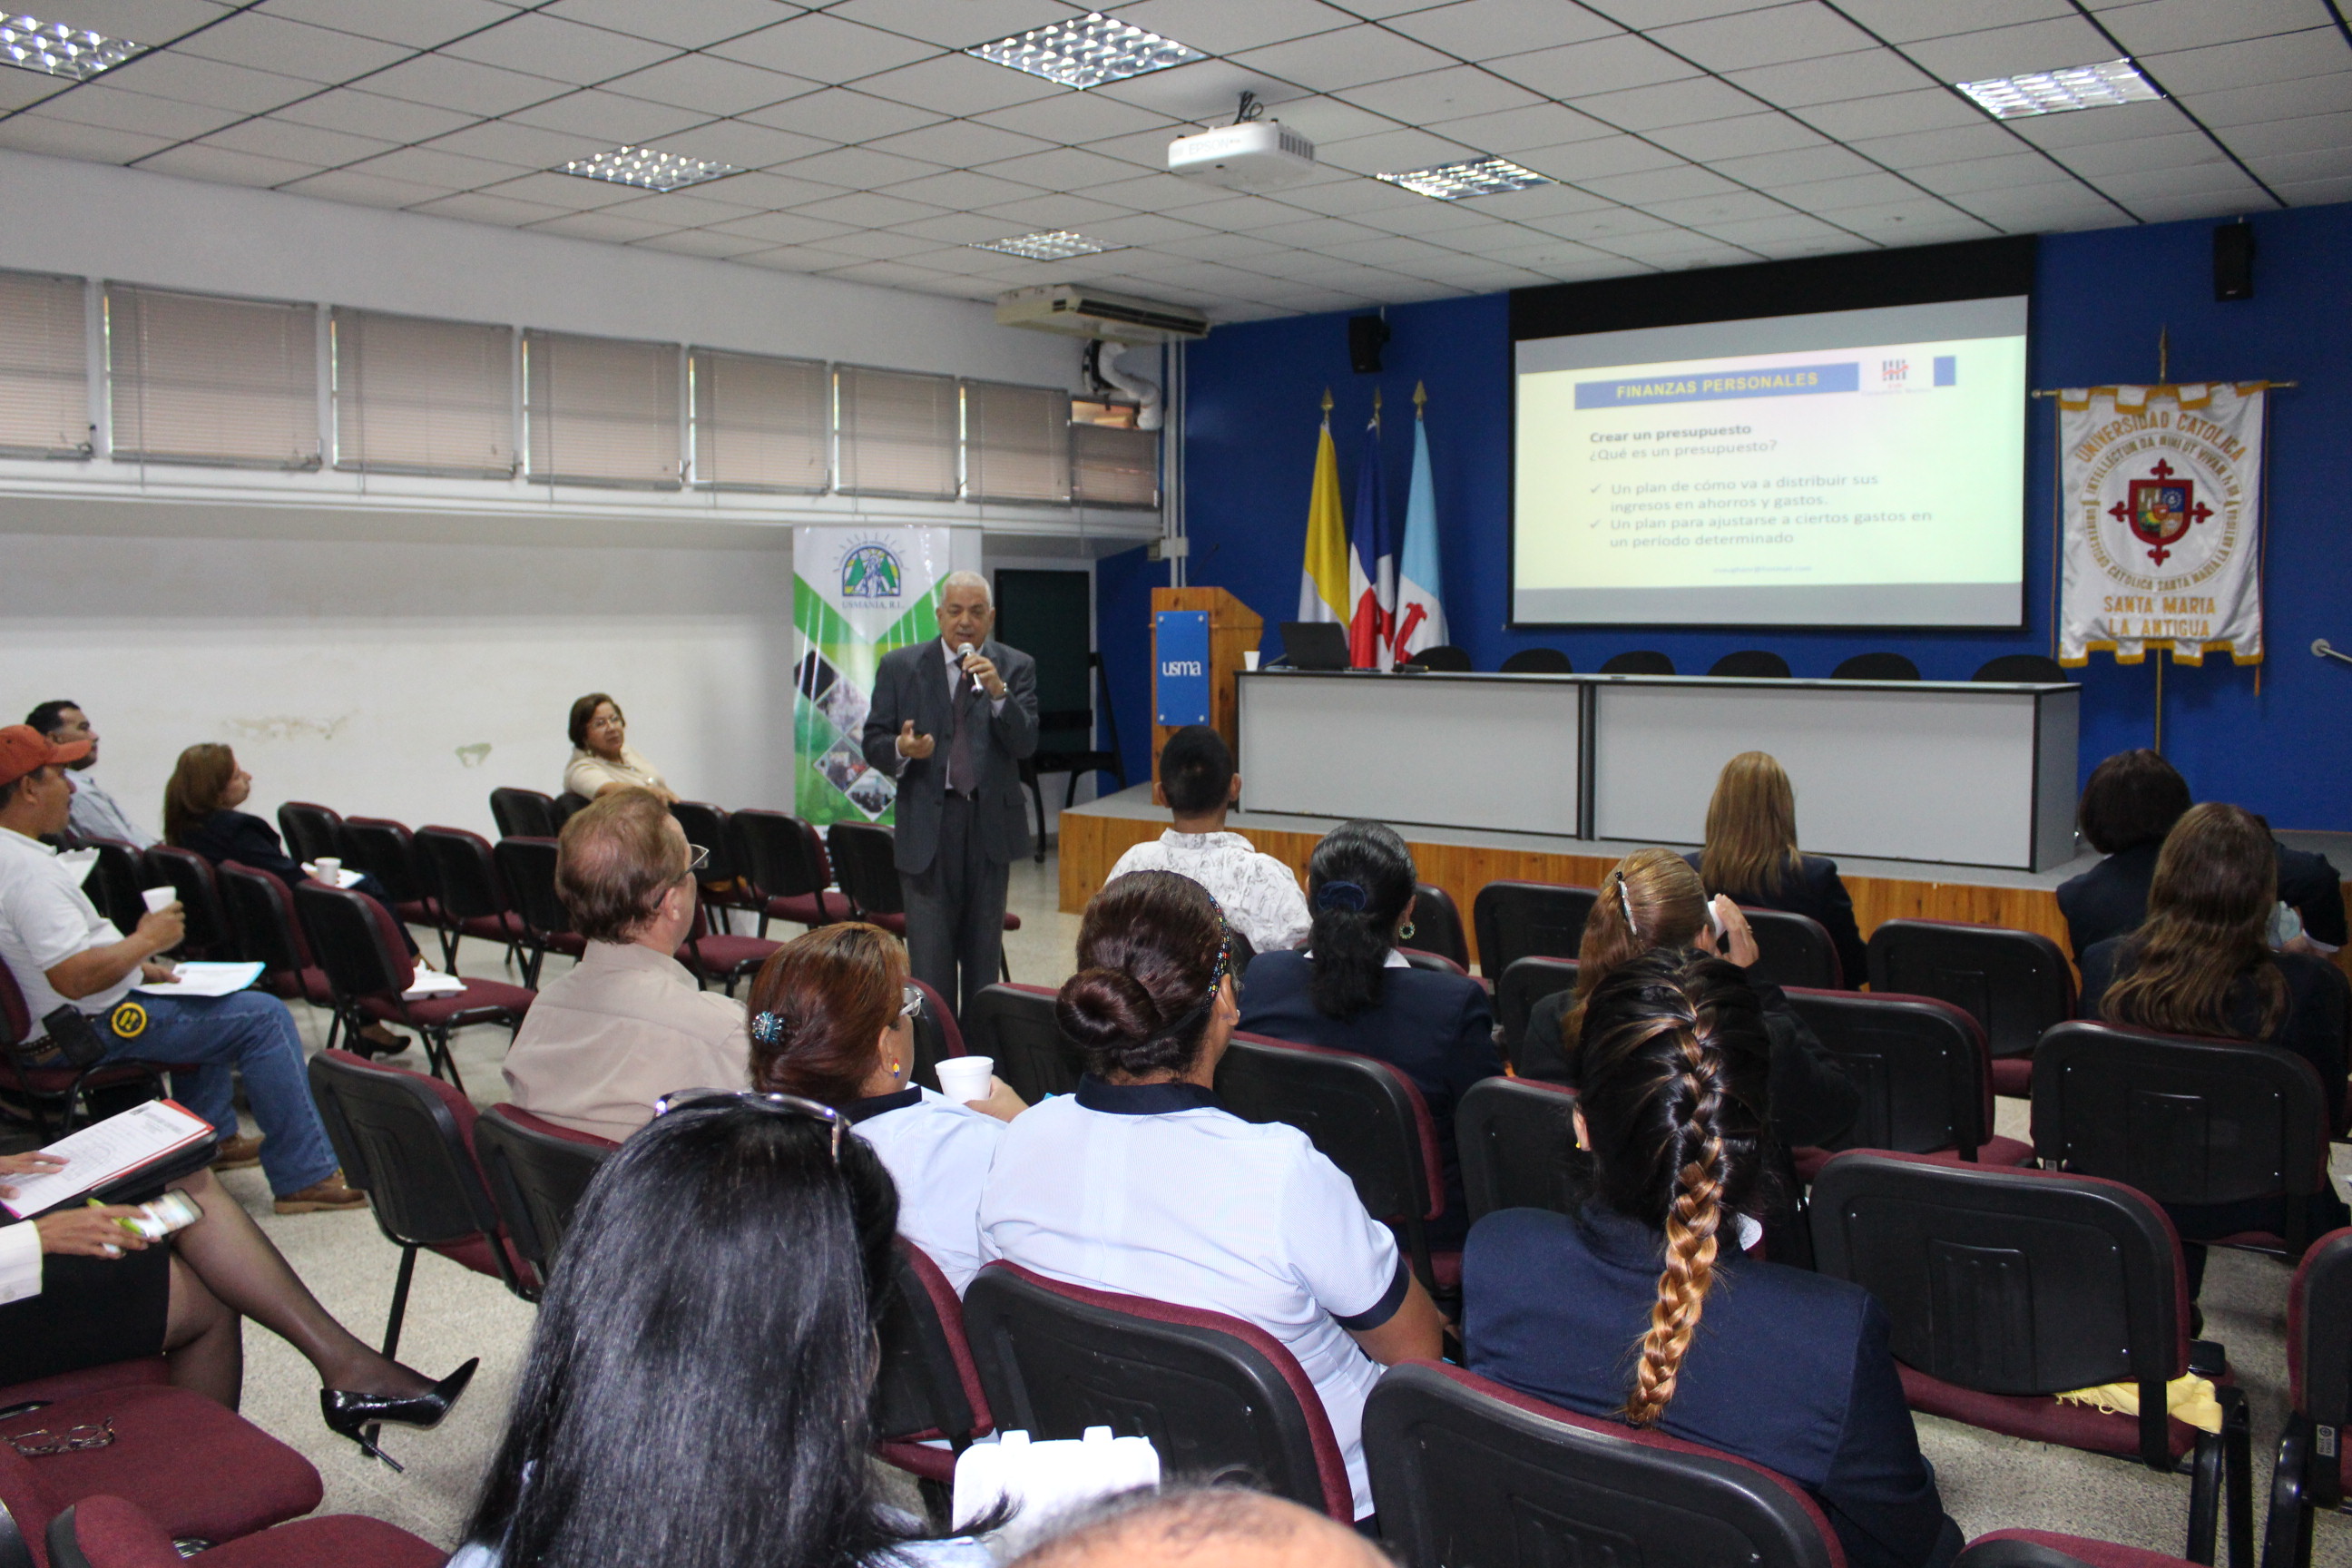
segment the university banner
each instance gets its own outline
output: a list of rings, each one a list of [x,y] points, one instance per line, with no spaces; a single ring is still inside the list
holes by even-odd
[[[2266,382],[2066,389],[2059,395],[2063,549],[2061,664],[2084,666],[2094,651],[2112,652],[2121,663],[2139,663],[2149,647],[2169,648],[2176,662],[2200,664],[2206,652],[2228,653],[2240,665],[2263,660],[2261,516]]]
[[[866,765],[860,742],[877,666],[884,654],[938,635],[934,599],[938,581],[949,573],[950,530],[942,527],[803,527],[794,528],[794,793],[796,815],[820,827],[837,820],[890,823],[895,794],[893,778]]]

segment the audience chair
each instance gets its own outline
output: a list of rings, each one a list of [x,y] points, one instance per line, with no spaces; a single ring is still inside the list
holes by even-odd
[[[881,1360],[873,1389],[872,1408],[878,1458],[916,1478],[931,1514],[944,1524],[956,1459],[972,1441],[992,1430],[992,1415],[965,1331],[961,1304],[947,1279],[929,1255],[902,1237],[895,1239],[894,1288],[877,1329]]]
[[[1472,1224],[1496,1209],[1530,1206],[1571,1215],[1580,1206],[1590,1184],[1591,1156],[1577,1147],[1572,1117],[1577,1097],[1571,1089],[1538,1080],[1495,1077],[1476,1082],[1463,1095],[1455,1110],[1456,1147],[1463,1176],[1467,1216]]]
[[[225,961],[241,957],[231,945],[229,922],[215,884],[212,864],[192,851],[158,844],[144,851],[146,886],[172,886],[183,908],[185,935],[174,952],[178,956],[199,961]]]
[[[1467,972],[1471,959],[1459,909],[1444,888],[1424,882],[1416,883],[1412,923],[1414,930],[1410,941],[1414,948],[1447,958],[1459,971]]]
[[[2329,1190],[2329,1141],[2334,1106],[2310,1063],[2285,1049],[2251,1042],[2180,1038],[2097,1022],[2072,1021],[2050,1029],[2036,1050],[2032,1102],[2034,1152],[2045,1167],[2120,1181],[2168,1207],[2280,1198],[2286,1215],[2285,1231],[2189,1237],[2189,1240],[2258,1248],[2300,1258],[2308,1241],[2308,1199]]]
[[[83,888],[101,913],[125,933],[131,932],[146,911],[140,893],[145,881],[142,852],[135,847],[120,839],[94,837],[77,840],[80,847],[97,850],[98,859]]]
[[[484,1023],[502,1024],[513,1033],[530,1006],[533,992],[494,981],[465,980],[463,992],[409,999],[403,993],[415,983],[415,963],[401,943],[391,916],[374,900],[354,891],[307,882],[295,891],[296,912],[348,1024],[365,1016],[412,1028],[423,1038],[434,1077],[446,1072],[462,1096],[464,1086],[450,1049],[450,1036],[456,1029]]]
[[[1005,1261],[986,1265],[966,1290],[964,1325],[990,1411],[999,1429],[1028,1431],[1034,1438],[1076,1438],[1092,1426],[1109,1426],[1115,1435],[1149,1436],[1170,1475],[1204,1475],[1238,1468],[1270,1491],[1349,1524],[1354,1514],[1345,1460],[1316,1389],[1282,1342],[1254,1324],[1224,1314],[1052,1280]]]
[[[513,1105],[500,1103],[482,1113],[472,1128],[472,1145],[491,1199],[513,1251],[526,1269],[517,1275],[531,1283],[549,1279],[575,1211],[596,1173],[620,1143],[599,1136],[560,1126]]]
[[[1404,1568],[1477,1563],[1484,1568],[1546,1568],[1551,1564],[1671,1563],[1676,1568],[1844,1568],[1845,1556],[1824,1514],[1801,1485],[1750,1461],[1646,1429],[1554,1406],[1454,1365],[1415,1360],[1391,1367],[1372,1390],[1364,1411],[1363,1447],[1383,1545]]]
[[[927,983],[909,976],[909,982],[922,993],[925,1005],[914,1026],[914,1058],[910,1068],[910,1080],[934,1091],[940,1091],[936,1068],[942,1058],[968,1054],[959,1022],[940,994]]]
[[[554,799],[542,792],[513,787],[499,787],[489,792],[489,805],[499,837],[555,837],[560,830]]]
[[[754,974],[782,944],[772,940],[724,931],[712,931],[707,911],[709,906],[698,896],[694,921],[687,939],[677,950],[677,960],[693,973],[700,989],[714,981],[721,984],[727,995],[733,998],[739,981]]]
[[[753,898],[726,810],[706,802],[680,801],[670,804],[670,814],[679,824],[689,844],[707,851],[707,858],[698,876],[705,909],[718,910],[714,927],[720,935],[732,932],[730,910],[740,909],[759,914],[765,900]]]
[[[1893,1350],[1911,1407],[2013,1436],[2139,1460],[2161,1474],[2189,1468],[2192,1482],[2185,1557],[2212,1564],[2221,1500],[2227,1494],[2231,1568],[2253,1568],[2247,1406],[2215,1347],[2191,1347],[2190,1311],[2179,1245],[2161,1208],[2122,1183],[2042,1170],[1948,1163],[1919,1156],[1856,1152],[1832,1158],[1813,1182],[1809,1213],[1819,1271],[1864,1286],[1890,1317]],[[2193,1370],[2214,1379],[2224,1417],[2221,1434],[2207,1434],[2168,1415],[2166,1384]],[[2087,1405],[2059,1403],[2054,1394],[2118,1383],[2137,1384],[2140,1415],[2107,1415]]]
[[[1084,1067],[1080,1048],[1061,1033],[1055,1016],[1055,989],[1006,983],[986,986],[974,996],[972,1015],[960,1020],[970,1054],[992,1057],[995,1073],[1033,1106],[1049,1095],[1075,1092]],[[927,993],[927,1003],[935,999],[935,994]]]
[[[407,826],[393,819],[352,816],[342,823],[342,856],[348,868],[357,869],[375,878],[393,902],[395,912],[404,923],[439,929],[443,919],[430,867],[423,862]]]
[[[1884,921],[1870,935],[1866,948],[1869,984],[1872,992],[1928,996],[1954,1004],[1975,1018],[1987,1037],[1996,1093],[2021,1097],[2029,1094],[2035,1045],[2046,1029],[2073,1017],[2075,1003],[2074,971],[2057,943],[2039,933],[1986,925],[1906,919]]]
[[[395,1359],[419,1250],[430,1249],[478,1273],[495,1278],[523,1300],[536,1300],[540,1279],[513,1248],[478,1160],[474,1141],[478,1111],[462,1091],[436,1079],[331,1049],[311,1058],[308,1069],[312,1096],[348,1184],[366,1190],[381,1233],[402,1250],[381,1353]]]
[[[1792,673],[1783,656],[1769,650],[1747,649],[1729,653],[1717,659],[1707,672],[1710,677],[1752,679],[1789,679]]]
[[[1433,1118],[1417,1087],[1396,1068],[1374,1058],[1236,1032],[1215,1073],[1215,1090],[1224,1109],[1252,1123],[1282,1122],[1300,1130],[1352,1182],[1367,1213],[1399,1230],[1412,1272],[1441,1303],[1459,1297],[1460,1253],[1432,1252],[1425,1226],[1445,1214],[1440,1147]]]
[[[536,990],[547,953],[552,951],[578,960],[585,952],[585,940],[572,929],[570,914],[558,894],[556,877],[559,841],[546,837],[507,837],[493,846],[493,861],[513,900],[523,934],[525,954],[521,976],[525,988]]]
[[[1499,673],[1518,674],[1564,675],[1573,673],[1573,664],[1569,655],[1558,649],[1539,647],[1518,650],[1507,657],[1499,667]]]
[[[1457,673],[1471,673],[1474,668],[1473,660],[1466,650],[1454,645],[1433,645],[1418,652],[1405,656],[1400,662],[1415,664],[1431,672]]]
[[[1477,938],[1480,972],[1488,978],[1500,977],[1517,960],[1532,955],[1573,959],[1578,955],[1584,923],[1597,900],[1597,889],[1538,882],[1492,881],[1481,888],[1474,898],[1473,917]]]
[[[1675,664],[1669,655],[1654,650],[1631,650],[1613,655],[1600,667],[1599,674],[1617,675],[1673,676],[1676,674]]]
[[[1244,981],[1249,965],[1255,960],[1256,950],[1246,935],[1237,930],[1228,930],[1228,962],[1232,973],[1237,982]],[[1405,956],[1410,963],[1413,959],[1413,950],[1406,950]],[[1422,954],[1425,958],[1436,958],[1434,954]],[[1462,973],[1456,966],[1454,973]]]
[[[1916,681],[1922,679],[1920,670],[1914,661],[1903,655],[1892,652],[1871,652],[1853,656],[1840,662],[1832,671],[1830,679],[1843,680],[1889,681]]]
[[[341,857],[343,818],[332,809],[316,803],[289,801],[279,805],[277,816],[287,853],[297,861],[314,861],[321,856],[338,858]]]
[[[1825,989],[1843,989],[1846,981],[1835,947],[1824,927],[1810,917],[1797,913],[1741,906],[1759,947],[1759,961],[1748,968],[1750,974],[1780,986],[1802,986]]]
[[[1445,955],[1430,952],[1415,947],[1401,947],[1397,951],[1407,965],[1411,967],[1467,977],[1467,972],[1463,966]],[[1243,973],[1242,969],[1237,962],[1234,972],[1238,977]]]
[[[2188,1560],[2163,1553],[2089,1538],[2033,1530],[2012,1529],[1990,1531],[1977,1538],[1954,1557],[1951,1568],[2183,1568]]]
[[[2302,1258],[2289,1288],[2285,1322],[2289,1416],[2278,1447],[2262,1568],[2311,1568],[2315,1510],[2346,1510],[2346,1473],[2352,1470],[2352,1455],[2341,1439],[2352,1423],[2352,1228],[2342,1228],[2320,1237]]]
[[[98,1118],[92,1097],[101,1095],[145,1100],[164,1095],[163,1073],[171,1064],[117,1060],[78,1068],[52,1054],[47,1036],[34,1019],[11,971],[0,963],[0,1050],[5,1050],[9,1071],[7,1084],[33,1119],[45,1143]]]
[[[1852,1128],[1829,1149],[1802,1149],[1793,1152],[1799,1180],[1810,1181],[1833,1151],[1858,1148],[1916,1153],[1948,1152],[1961,1161],[2013,1166],[2031,1163],[2034,1152],[2028,1142],[1994,1134],[1993,1092],[1984,1038],[1974,1020],[1957,1007],[1932,998],[1791,987],[1785,992],[1795,1011],[1843,1068],[1861,1095],[1861,1110]]]
[[[461,939],[470,936],[504,946],[507,963],[520,973],[524,927],[497,867],[489,843],[478,834],[456,827],[427,826],[416,831],[414,839],[418,860],[427,868],[440,911],[440,928],[445,962],[453,973]]]
[[[590,804],[589,798],[568,789],[557,795],[555,803],[556,826],[558,836],[563,824],[573,815]]]
[[[809,823],[778,811],[746,809],[732,813],[729,820],[738,869],[748,880],[760,914],[756,934],[766,938],[771,920],[791,921],[811,929],[841,918],[826,897],[833,875],[822,841]]]
[[[281,1568],[289,1564],[334,1564],[336,1568],[441,1568],[448,1553],[410,1532],[368,1515],[342,1514],[292,1520],[205,1550],[209,1568]],[[151,1510],[115,1495],[91,1495],[54,1517],[47,1533],[50,1568],[172,1568],[181,1561],[173,1531]]]
[[[905,934],[905,913],[895,858],[894,833],[889,827],[875,824],[836,821],[826,828],[826,847],[842,892],[847,901],[849,918],[878,925],[903,938]]]
[[[2076,679],[2053,658],[2040,654],[2011,654],[1998,657],[1987,662],[1975,672],[1971,679],[1979,682],[2047,684],[2066,683]]]
[[[215,878],[236,949],[248,960],[265,964],[262,984],[282,999],[307,1003],[330,1009],[332,1021],[327,1045],[332,1047],[343,1020],[334,1009],[334,994],[323,970],[317,965],[293,914],[285,887],[276,877],[229,860],[216,868]]]
[[[1507,967],[1495,984],[1495,1008],[1502,1037],[1501,1047],[1506,1061],[1516,1065],[1535,1005],[1547,997],[1574,989],[1580,965],[1575,958],[1532,956],[1517,959]]]

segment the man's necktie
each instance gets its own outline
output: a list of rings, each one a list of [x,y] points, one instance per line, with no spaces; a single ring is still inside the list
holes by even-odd
[[[971,731],[975,727],[968,723],[967,703],[974,689],[974,682],[969,673],[960,667],[952,690],[947,787],[953,792],[969,795],[976,788]]]

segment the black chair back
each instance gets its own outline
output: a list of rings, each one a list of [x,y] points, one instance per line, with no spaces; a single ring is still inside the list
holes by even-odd
[[[1832,679],[1878,681],[1916,681],[1921,679],[1921,673],[1915,662],[1906,656],[1891,652],[1870,652],[1851,657],[1842,661],[1832,672]]]
[[[895,858],[894,834],[890,828],[877,824],[836,822],[827,827],[826,837],[829,858],[856,916],[905,912]]]
[[[709,858],[696,877],[704,884],[730,883],[743,874],[736,852],[736,838],[730,826],[729,814],[722,808],[706,802],[682,801],[672,803],[670,812],[685,832],[689,844],[707,850]]]
[[[2000,656],[1987,662],[1977,670],[1971,679],[1979,682],[2053,684],[2068,682],[2075,678],[2053,658],[2040,654],[2013,654]]]
[[[1410,946],[1447,958],[1466,973],[1471,961],[1465,929],[1458,908],[1445,889],[1424,882],[1416,884],[1412,923],[1415,930],[1408,941]]]
[[[474,1147],[491,1197],[513,1247],[543,1282],[549,1278],[576,1209],[595,1175],[618,1145],[610,1141],[562,1129],[510,1105],[500,1104],[481,1114],[473,1130]]]
[[[944,1275],[928,1255],[902,1237],[896,1238],[892,1291],[877,1331],[882,1355],[871,1398],[875,1432],[885,1440],[935,1434],[947,1439],[957,1453],[991,1428],[990,1411],[970,1363],[960,1303]]]
[[[415,1072],[369,1062],[337,1049],[313,1056],[308,1066],[310,1089],[347,1182],[368,1192],[375,1219],[386,1237],[403,1246],[449,1246],[498,1231],[499,1217],[471,1152],[472,1106],[444,1082]]]
[[[1026,1430],[1035,1438],[1077,1438],[1090,1426],[1110,1426],[1115,1435],[1149,1436],[1170,1474],[1207,1474],[1239,1467],[1274,1493],[1348,1522],[1353,1512],[1344,1464],[1319,1397],[1281,1342],[1253,1324],[1218,1313],[1050,1281],[1004,1262],[984,1267],[966,1292],[963,1310],[966,1332],[994,1421],[1003,1430]]]
[[[298,861],[314,861],[320,857],[341,858],[342,818],[335,810],[315,803],[289,801],[280,805],[277,814],[281,834],[289,854]]]
[[[348,867],[374,877],[395,905],[413,904],[431,896],[434,879],[420,868],[413,837],[406,826],[395,820],[369,817],[352,817],[341,823],[341,856]]]
[[[1502,1208],[1534,1207],[1567,1214],[1577,1210],[1590,1186],[1591,1158],[1577,1147],[1572,1118],[1576,1099],[1573,1089],[1537,1080],[1494,1077],[1473,1085],[1462,1097],[1455,1109],[1455,1133],[1468,1218],[1474,1224],[1486,1214]]]
[[[499,787],[489,793],[489,805],[499,837],[554,837],[560,830],[553,798],[541,792],[512,787]]]
[[[445,919],[452,922],[497,918],[509,911],[513,904],[496,866],[490,844],[478,834],[455,827],[429,826],[417,829],[413,837],[418,857],[429,868]]]
[[[362,893],[307,881],[294,889],[294,910],[317,965],[324,972],[341,1010],[350,1015],[362,997],[397,996],[414,981],[415,963],[398,950],[379,921],[380,910]]]
[[[1476,1564],[1483,1568],[1555,1568],[1573,1564],[1671,1564],[1673,1568],[1842,1568],[1845,1558],[1823,1514],[1797,1484],[1754,1464],[1647,1431],[1551,1406],[1455,1367],[1414,1361],[1391,1367],[1371,1392],[1363,1415],[1364,1452],[1383,1543],[1404,1568]]]
[[[2172,1037],[2098,1023],[2074,1020],[2049,1030],[2036,1049],[2031,1112],[2036,1155],[2045,1166],[2123,1182],[2168,1206],[2221,1204],[2284,1196],[2289,1249],[2299,1256],[2307,1241],[2304,1197],[2326,1190],[2330,1101],[2309,1062],[2280,1047],[2249,1042]]]
[[[175,890],[184,915],[184,936],[179,951],[191,959],[225,960],[241,956],[234,950],[227,915],[220,899],[211,864],[194,852],[159,844],[143,852],[149,887],[168,884]]]
[[[1780,986],[1802,986],[1834,989],[1846,984],[1835,947],[1824,927],[1809,916],[1792,912],[1741,907],[1759,947],[1759,958],[1749,973]]]
[[[1871,991],[1934,997],[1958,1005],[1977,1020],[1994,1058],[2027,1055],[2047,1029],[2072,1017],[2075,1002],[2072,967],[2055,942],[2039,933],[1997,927],[1919,920],[1892,920],[1873,931],[1866,948]]]
[[[1548,996],[1573,990],[1577,981],[1579,963],[1573,957],[1532,956],[1520,958],[1503,970],[1495,988],[1495,1011],[1503,1034],[1503,1050],[1507,1060],[1516,1065],[1534,1006]]]
[[[992,1057],[995,1073],[1032,1105],[1049,1095],[1074,1092],[1084,1069],[1081,1049],[1060,1032],[1054,1012],[1056,992],[1046,988],[1002,983],[989,985],[977,994],[961,1023],[969,1054]],[[935,994],[928,996],[927,1011],[942,1005]]]
[[[1792,674],[1785,658],[1771,650],[1746,649],[1729,653],[1717,659],[1707,672],[1711,678],[1787,679]]]
[[[1473,660],[1466,650],[1454,645],[1433,645],[1416,653],[1404,656],[1404,661],[1417,664],[1433,672],[1468,673],[1474,669]]]
[[[571,918],[557,890],[556,870],[559,855],[559,840],[543,837],[511,837],[500,839],[493,847],[493,862],[513,900],[531,954],[523,976],[525,984],[535,987],[545,954],[558,939],[573,931]]]
[[[1574,959],[1579,952],[1583,926],[1598,896],[1594,889],[1525,881],[1493,881],[1481,888],[1474,898],[1473,917],[1478,942],[1480,973],[1487,977],[1500,977],[1517,960],[1532,955]]]
[[[927,983],[910,976],[908,981],[922,992],[926,1004],[914,1022],[914,1054],[910,1070],[911,1080],[935,1091],[941,1089],[937,1076],[937,1064],[946,1057],[967,1055],[963,1036],[955,1016],[938,992]]]
[[[1504,659],[1499,668],[1499,673],[1562,675],[1574,673],[1572,660],[1564,651],[1549,647],[1533,647],[1516,651]]]
[[[590,804],[589,798],[568,789],[556,795],[555,803],[556,826],[559,837],[562,826],[573,815]]]
[[[729,818],[739,872],[749,877],[760,892],[769,898],[822,895],[831,882],[831,871],[821,843],[812,826],[801,819],[778,811],[749,808],[733,812]]]
[[[2314,1509],[2340,1509],[2344,1503],[2342,1433],[2352,1422],[2352,1227],[2322,1237],[2305,1255],[2290,1284],[2286,1313],[2289,1417],[2277,1451],[2263,1561],[2264,1568],[2311,1568]]]
[[[1629,650],[1612,656],[1601,666],[1599,673],[1626,675],[1673,676],[1677,673],[1671,656],[1656,650]]]
[[[269,979],[298,975],[309,965],[307,949],[301,944],[285,888],[275,877],[230,861],[215,868],[215,880],[236,949],[247,961],[262,963]]]
[[[141,896],[143,870],[141,850],[124,841],[104,837],[81,839],[82,846],[97,850],[98,859],[83,889],[104,916],[126,934],[133,930],[145,910]]]
[[[1992,1089],[1983,1037],[1972,1018],[1949,1004],[1925,997],[1793,988],[1786,993],[1796,1012],[1839,1062],[1861,1095],[1861,1109],[1851,1129],[1831,1146],[1922,1152],[1956,1150],[1970,1159],[1993,1132]]]

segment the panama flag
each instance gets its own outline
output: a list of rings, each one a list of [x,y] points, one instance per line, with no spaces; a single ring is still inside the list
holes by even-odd
[[[1381,469],[1381,426],[1376,397],[1375,410],[1368,426],[1357,478],[1349,559],[1349,643],[1351,666],[1360,668],[1386,668],[1396,595],[1396,563],[1388,523]]]
[[[1319,436],[1311,491],[1297,617],[1302,622],[1347,622],[1349,602],[1348,542],[1338,479],[1336,451],[1328,426],[1329,399],[1327,392],[1324,420]]]
[[[1425,427],[1417,415],[1414,452],[1394,602],[1394,652],[1399,660],[1448,641],[1444,610],[1433,490]]]

